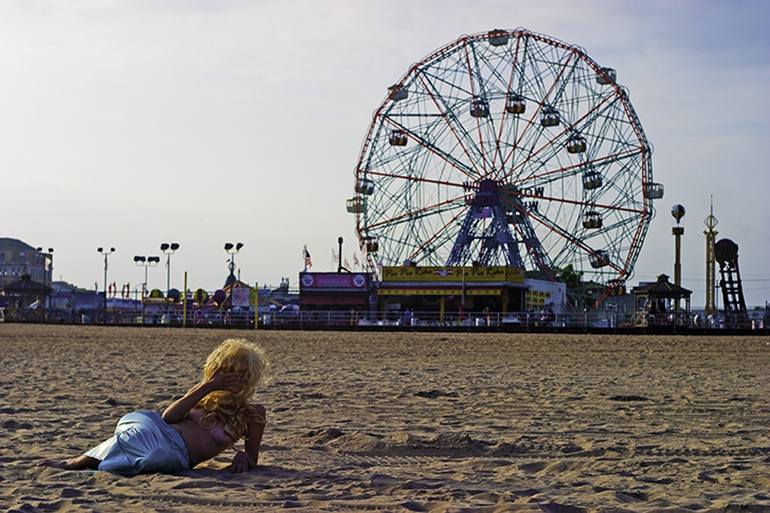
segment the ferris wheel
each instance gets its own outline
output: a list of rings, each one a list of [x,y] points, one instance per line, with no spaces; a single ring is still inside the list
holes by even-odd
[[[599,65],[579,47],[523,29],[497,30],[459,38],[413,65],[393,87],[372,118],[355,172],[355,196],[347,201],[347,211],[356,215],[356,230],[372,271],[383,265],[508,265],[536,272],[550,278],[569,264],[585,277],[603,283],[626,280],[632,272],[653,213],[653,200],[663,197],[663,186],[652,181],[651,148],[629,99],[628,91],[617,83],[615,70]]]

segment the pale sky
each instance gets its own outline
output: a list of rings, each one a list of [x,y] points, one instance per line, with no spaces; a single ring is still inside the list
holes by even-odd
[[[652,279],[661,272],[673,275],[672,204],[686,205],[683,284],[694,291],[693,305],[703,305],[704,273],[704,224],[710,193],[714,195],[719,234],[738,243],[747,302],[754,306],[770,299],[770,200],[770,172],[766,163],[770,145],[770,32],[770,3],[761,1],[419,1],[37,0],[0,0],[0,236],[17,237],[34,246],[55,247],[55,277],[90,288],[103,277],[98,245],[117,247],[110,261],[110,281],[138,284],[144,275],[131,261],[135,254],[157,254],[162,241],[178,241],[182,248],[172,259],[172,285],[181,288],[183,271],[188,270],[191,288],[220,288],[227,274],[223,244],[227,241],[246,243],[237,261],[244,281],[277,284],[284,275],[296,286],[303,244],[312,252],[315,270],[332,270],[331,250],[340,234],[348,241],[346,255],[352,260],[355,218],[345,212],[344,201],[353,194],[354,171],[366,131],[387,90],[415,62],[459,36],[500,28],[524,27],[583,47],[599,64],[616,68],[653,146],[653,179],[666,185],[630,283]],[[150,287],[165,288],[165,268],[150,270]]]

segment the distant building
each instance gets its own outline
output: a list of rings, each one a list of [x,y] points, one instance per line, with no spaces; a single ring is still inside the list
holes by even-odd
[[[68,283],[64,281],[56,281],[52,283],[49,301],[49,309],[64,312],[77,312],[83,310],[97,310],[103,308],[103,295],[93,290],[84,289]]]
[[[557,313],[561,313],[565,309],[566,305],[567,285],[562,282],[527,278],[523,281],[527,288],[525,295],[525,309],[529,311],[539,311],[544,308],[548,308]]]
[[[362,272],[347,273],[329,272],[301,272],[299,276],[300,288],[300,306],[303,311],[316,310],[359,311],[367,311],[375,306],[376,298],[371,291],[372,278],[371,274]]]
[[[508,267],[481,267],[387,266],[383,269],[382,279],[377,291],[379,309],[384,312],[404,311],[417,312],[439,312],[439,318],[443,320],[446,312],[519,312],[526,309],[528,286],[523,272],[519,269]],[[541,294],[530,294],[530,302],[539,306],[552,302],[550,290]]]
[[[10,283],[21,279],[21,275],[29,275],[32,281],[46,285],[52,282],[51,269],[47,264],[47,256],[33,247],[17,239],[9,238],[0,238],[0,289]]]

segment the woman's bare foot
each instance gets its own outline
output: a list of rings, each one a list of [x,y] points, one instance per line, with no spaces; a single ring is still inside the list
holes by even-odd
[[[100,460],[84,455],[78,457],[64,460],[57,460],[51,459],[43,460],[38,466],[45,466],[69,470],[81,470],[88,469],[97,470]]]

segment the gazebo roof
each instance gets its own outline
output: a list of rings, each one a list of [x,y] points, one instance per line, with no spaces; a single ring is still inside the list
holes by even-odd
[[[3,287],[3,291],[7,294],[44,295],[50,294],[51,289],[45,285],[31,279],[30,275],[25,274],[19,279],[9,283]]]
[[[651,284],[635,287],[632,292],[637,295],[644,295],[660,297],[689,297],[693,292],[675,284],[669,282],[669,276],[665,274],[658,275],[657,281]]]
[[[251,289],[253,287],[246,283],[245,283],[240,280],[236,279],[235,279],[227,283],[223,288],[224,292],[228,292],[233,288],[241,288],[243,287]]]

